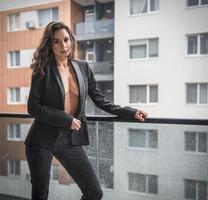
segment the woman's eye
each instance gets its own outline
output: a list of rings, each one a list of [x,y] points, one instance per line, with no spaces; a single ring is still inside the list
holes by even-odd
[[[58,41],[56,40],[52,41],[56,44],[58,44]]]
[[[65,38],[64,40],[65,42],[69,41],[69,38]]]

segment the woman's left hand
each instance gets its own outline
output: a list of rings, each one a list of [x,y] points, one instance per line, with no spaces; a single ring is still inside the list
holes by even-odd
[[[148,115],[148,113],[142,110],[137,110],[135,114],[135,119],[138,119],[140,121],[145,121],[145,117],[146,119]]]

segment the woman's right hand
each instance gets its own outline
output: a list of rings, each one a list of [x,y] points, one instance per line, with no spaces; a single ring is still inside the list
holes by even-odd
[[[72,131],[73,130],[79,130],[81,127],[81,121],[75,118],[73,118],[71,126]]]

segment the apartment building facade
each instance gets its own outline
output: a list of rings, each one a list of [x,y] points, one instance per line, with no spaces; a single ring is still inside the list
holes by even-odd
[[[208,119],[208,29],[207,25],[208,11],[208,1],[200,1],[189,0],[180,1],[152,0],[122,0],[115,2],[115,34],[114,83],[114,101],[122,105],[128,105],[148,111],[150,117]],[[207,199],[208,184],[207,179],[207,157],[208,131],[207,127],[190,126],[134,124],[114,124],[114,177],[115,191],[118,199],[140,199],[144,200],[151,199]]]
[[[30,85],[31,71],[30,67],[32,56],[40,41],[41,35],[45,26],[51,21],[61,20],[65,22],[69,25],[71,25],[71,5],[70,1],[54,1],[50,3],[52,1],[43,1],[35,4],[31,1],[23,2],[27,4],[21,4],[21,1],[17,1],[11,4],[11,2],[1,2],[2,11],[0,13],[0,21],[1,31],[0,35],[1,47],[1,55],[0,60],[1,66],[0,70],[1,82],[0,112],[20,112],[27,113],[26,106]]]
[[[115,65],[114,69],[115,91],[114,95],[115,101],[124,105],[128,103],[130,106],[141,107],[149,112],[151,117],[186,118],[208,118],[207,67],[208,60],[207,53],[207,40],[208,34],[206,18],[207,18],[207,3],[204,1],[174,1],[174,2],[158,0],[150,1],[138,1],[129,0],[125,1],[116,1],[115,6]]]
[[[73,21],[75,26],[75,34],[78,46],[78,56],[80,59],[88,61],[88,62],[94,73],[95,77],[98,82],[99,87],[107,98],[113,102],[113,81],[114,43],[114,1],[105,0],[99,1],[83,1],[75,0],[76,10],[76,15],[81,16],[77,21]],[[106,114],[98,109],[94,107],[92,102],[88,97],[87,102],[87,108],[86,112],[89,114]]]

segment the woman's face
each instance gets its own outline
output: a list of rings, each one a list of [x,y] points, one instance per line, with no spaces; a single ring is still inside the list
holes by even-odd
[[[54,32],[52,43],[52,49],[56,59],[60,60],[64,60],[65,59],[69,56],[71,49],[71,43],[70,38],[68,33],[65,29],[61,29],[59,30]]]

